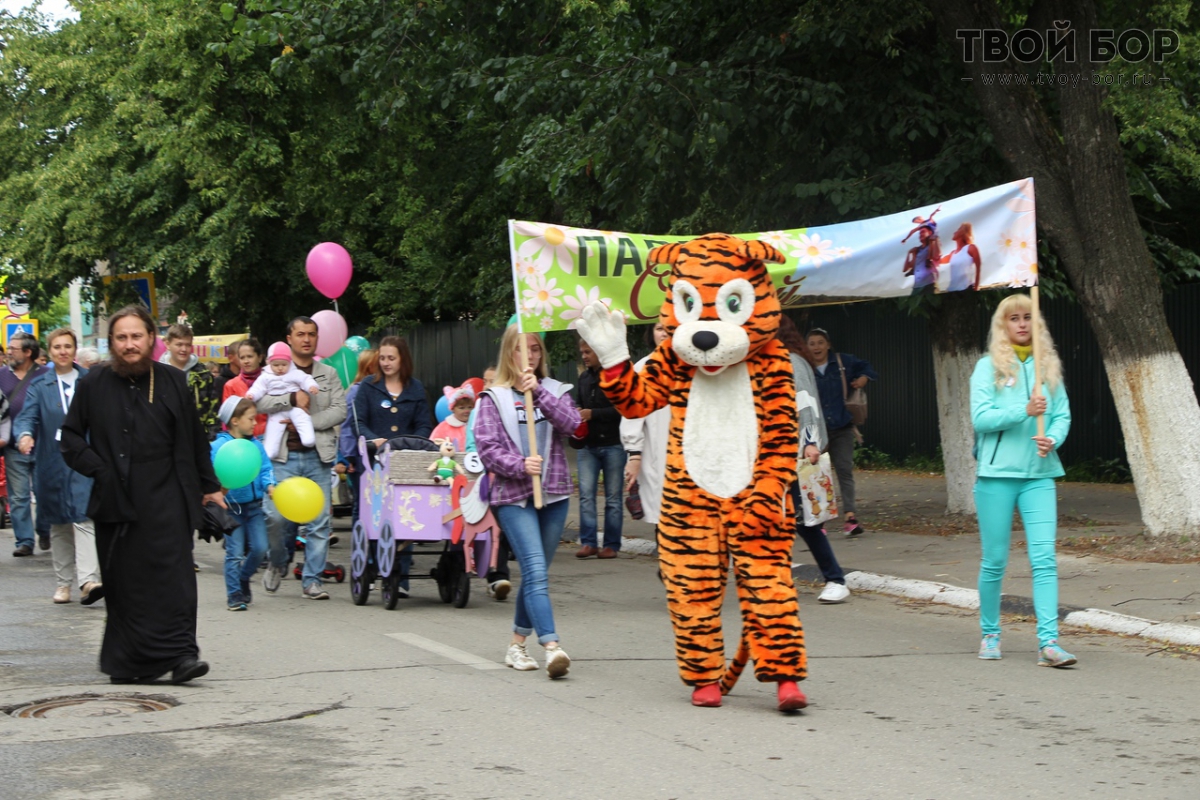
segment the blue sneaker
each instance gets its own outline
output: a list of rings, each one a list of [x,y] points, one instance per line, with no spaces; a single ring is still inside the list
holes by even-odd
[[[247,611],[247,604],[243,596],[239,593],[236,592],[228,597],[227,606],[227,610],[232,611]]]
[[[1038,666],[1045,666],[1059,668],[1071,666],[1077,663],[1076,657],[1062,649],[1058,644],[1057,640],[1050,640],[1047,644],[1039,649]]]
[[[1000,660],[1002,657],[1000,647],[1000,634],[988,634],[983,636],[979,651],[978,657],[983,660]]]

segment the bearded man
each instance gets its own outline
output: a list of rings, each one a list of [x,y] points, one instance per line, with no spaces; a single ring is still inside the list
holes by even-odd
[[[208,664],[200,660],[196,636],[197,592],[192,553],[192,532],[201,526],[203,501],[225,505],[209,456],[208,439],[182,372],[152,359],[156,331],[150,315],[141,306],[129,306],[109,318],[110,364],[96,368],[80,381],[61,431],[60,448],[69,467],[94,480],[87,513],[95,523],[97,548],[108,612],[99,665],[113,683],[145,683],[171,672],[171,683],[183,683],[208,673]]]

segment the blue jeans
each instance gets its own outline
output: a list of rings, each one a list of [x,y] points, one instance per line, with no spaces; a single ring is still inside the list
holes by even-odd
[[[280,482],[291,477],[306,477],[315,482],[324,492],[325,501],[321,512],[315,519],[303,526],[306,540],[304,569],[302,575],[302,584],[305,589],[313,584],[320,585],[325,566],[332,523],[329,507],[329,489],[331,482],[332,462],[322,462],[315,450],[289,452],[287,462],[273,462],[276,479]],[[272,522],[270,526],[270,563],[277,567],[284,567],[288,560],[287,541],[294,540],[301,525],[283,519],[268,498],[265,502]]]
[[[598,527],[596,495],[599,475],[603,471],[605,491],[605,512],[603,546],[620,551],[623,521],[622,494],[626,453],[621,445],[601,447],[586,447],[578,451],[577,457],[580,505],[580,545],[597,546],[597,531]]]
[[[987,478],[978,478],[974,490],[981,539],[982,557],[978,583],[980,599],[980,619],[982,634],[999,634],[1002,583],[1009,555],[1014,507],[1019,510],[1024,527],[1032,575],[1033,599],[1040,647],[1058,638],[1058,594],[1055,543],[1057,520],[1057,502],[1055,482],[1051,479]]]
[[[16,546],[34,546],[34,527],[31,504],[34,455],[22,455],[14,445],[4,449],[8,499]],[[46,533],[50,529],[47,524]]]
[[[230,517],[240,525],[224,537],[225,561],[224,568],[227,596],[231,598],[241,590],[241,583],[252,578],[267,551],[268,541],[263,499],[238,504],[227,499]]]
[[[494,512],[520,565],[521,579],[516,599],[513,632],[527,637],[536,630],[541,644],[558,640],[548,590],[548,569],[559,543],[569,507],[569,500],[562,500],[537,509],[529,501],[526,506],[506,505],[494,508]]]

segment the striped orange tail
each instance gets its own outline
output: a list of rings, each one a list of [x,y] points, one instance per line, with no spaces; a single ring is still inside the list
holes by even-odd
[[[722,695],[729,694],[747,665],[749,661],[749,650],[745,632],[743,632],[735,657],[729,664],[720,682]]]

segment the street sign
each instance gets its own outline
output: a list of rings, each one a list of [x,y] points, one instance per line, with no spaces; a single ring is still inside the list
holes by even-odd
[[[36,340],[39,336],[39,320],[26,317],[19,318],[10,318],[3,320],[3,340],[6,348],[11,338],[21,333],[27,334],[31,336]]]
[[[103,285],[108,286],[114,281],[128,282],[135,293],[140,303],[147,308],[151,316],[157,323],[158,317],[158,309],[154,274],[149,272],[141,272],[110,276],[103,276]],[[115,310],[110,308],[110,313]]]

